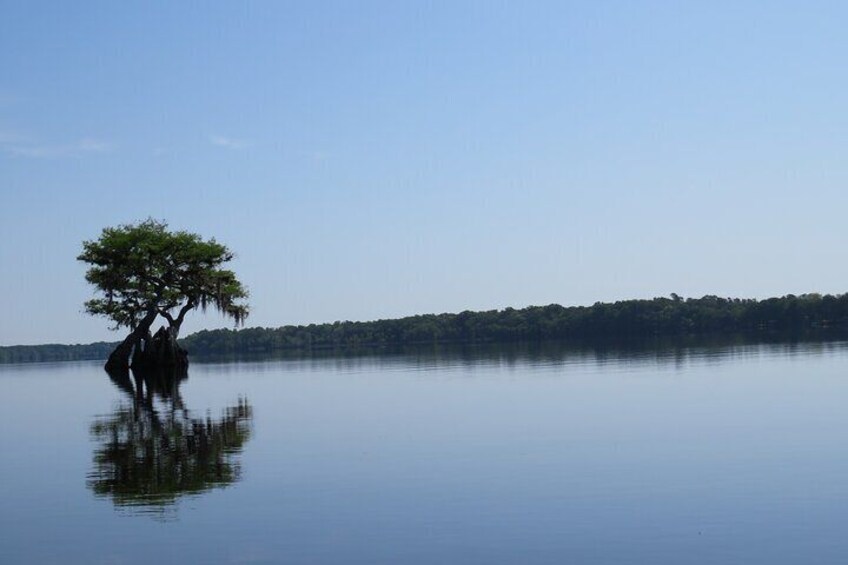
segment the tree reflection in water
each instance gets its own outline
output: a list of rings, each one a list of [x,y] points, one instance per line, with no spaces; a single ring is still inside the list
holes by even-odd
[[[181,398],[179,384],[188,377],[185,373],[157,371],[139,374],[117,373],[110,374],[111,380],[130,397],[131,402],[121,404],[112,414],[97,419],[91,426],[91,436],[98,445],[93,456],[94,467],[88,478],[88,486],[97,496],[108,497],[119,507],[135,507],[141,510],[161,510],[174,504],[181,496],[201,493],[229,485],[239,480],[241,472],[240,464],[236,457],[250,437],[252,424],[252,408],[246,399],[239,399],[236,405],[225,408],[219,419],[193,417]]]

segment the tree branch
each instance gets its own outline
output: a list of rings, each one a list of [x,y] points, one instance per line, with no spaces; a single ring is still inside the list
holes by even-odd
[[[182,323],[187,312],[194,308],[196,305],[194,298],[190,298],[186,304],[182,307],[178,315],[177,319],[177,323],[178,327]]]

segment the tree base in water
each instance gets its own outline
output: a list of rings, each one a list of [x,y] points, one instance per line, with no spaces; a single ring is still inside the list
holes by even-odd
[[[106,372],[126,372],[129,368],[146,370],[155,369],[171,369],[184,372],[188,369],[188,352],[179,345],[173,333],[163,326],[152,337],[149,332],[134,344],[126,342],[121,343],[110,356],[105,366]]]

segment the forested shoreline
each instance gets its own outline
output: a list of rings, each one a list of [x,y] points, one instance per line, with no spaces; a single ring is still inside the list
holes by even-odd
[[[423,315],[365,322],[344,322],[263,328],[203,330],[180,341],[192,355],[234,355],[282,352],[303,352],[395,347],[435,344],[472,344],[568,340],[581,341],[727,334],[768,335],[777,333],[834,332],[848,329],[848,294],[834,295],[806,294],[759,300],[708,296],[685,299],[673,294],[669,297],[566,307],[556,304],[513,309]],[[116,344],[101,342],[87,345],[48,345],[0,347],[0,362],[12,363],[42,361],[105,359]]]
[[[118,342],[97,342],[89,344],[54,344],[30,345],[0,346],[0,363],[16,363],[39,362],[92,360],[105,360]]]

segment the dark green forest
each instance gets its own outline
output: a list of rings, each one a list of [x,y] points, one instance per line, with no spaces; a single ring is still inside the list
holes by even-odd
[[[673,294],[669,297],[569,307],[554,305],[450,314],[432,314],[366,322],[340,322],[271,328],[205,330],[191,335],[180,341],[192,355],[201,356],[257,354],[280,352],[304,353],[365,348],[379,348],[436,344],[464,344],[526,342],[554,340],[590,341],[641,338],[730,334],[758,335],[795,334],[848,330],[848,294],[834,295],[807,294],[757,300],[708,296],[685,299]],[[115,343],[96,343],[87,345],[52,345],[0,347],[0,362],[18,362],[105,359]]]
[[[28,346],[21,345],[0,347],[0,363],[16,363],[39,362],[84,360],[95,360],[106,359],[117,343],[103,342],[88,344],[77,344],[73,345],[51,344]]]

